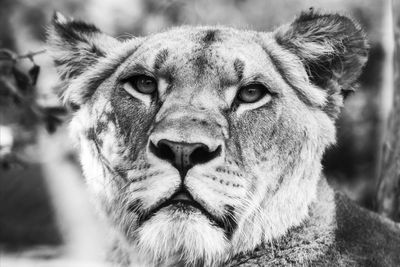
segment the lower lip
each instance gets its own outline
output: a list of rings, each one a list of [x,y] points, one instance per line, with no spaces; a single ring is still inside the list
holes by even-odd
[[[168,205],[165,207],[170,207],[175,209],[173,210],[182,211],[186,213],[193,212],[195,211],[195,210],[200,212],[200,210],[194,205],[188,201],[173,201]]]
[[[139,224],[140,225],[146,221],[151,217],[156,214],[161,210],[166,208],[171,210],[172,212],[179,211],[177,212],[182,212],[186,214],[195,213],[195,212],[200,213],[208,218],[211,222],[215,223],[215,225],[223,229],[225,228],[221,222],[219,223],[201,206],[198,203],[191,200],[184,200],[180,199],[178,200],[172,200],[167,203],[163,204],[155,210],[154,210],[149,214],[146,215],[140,219]]]
[[[196,202],[189,200],[171,200],[164,208],[170,207],[171,208],[175,211],[181,211],[187,214],[190,213],[197,212],[202,214],[207,217],[210,221],[215,222],[219,227],[223,228],[222,225],[218,224],[216,220],[201,206]]]
[[[190,200],[178,199],[174,200],[171,200],[166,206],[166,207],[171,206],[189,207],[194,207],[192,208],[201,209],[198,206],[198,204]]]

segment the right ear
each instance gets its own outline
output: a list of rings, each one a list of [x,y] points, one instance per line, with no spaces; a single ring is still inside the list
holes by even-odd
[[[94,66],[100,59],[105,57],[110,49],[116,47],[120,42],[116,39],[101,32],[98,28],[91,24],[76,20],[67,18],[58,12],[55,12],[48,33],[47,42],[49,47],[49,51],[53,59],[59,73],[60,78],[63,84],[62,89],[65,92],[71,80],[79,76],[87,70]],[[79,105],[81,103],[75,103]]]
[[[367,61],[369,48],[366,36],[359,25],[352,19],[344,15],[317,12],[311,8],[308,12],[303,12],[290,24],[282,26],[275,31],[274,34],[277,43],[300,59],[308,75],[310,82],[324,90],[328,93],[327,103],[324,108],[328,115],[335,119],[338,115],[345,96],[352,91],[357,84],[357,80],[361,73],[363,67]]]

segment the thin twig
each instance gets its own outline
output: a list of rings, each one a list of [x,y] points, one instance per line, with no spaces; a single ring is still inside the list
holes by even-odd
[[[26,54],[18,55],[12,51],[7,49],[1,49],[0,47],[0,52],[3,52],[2,57],[0,57],[0,61],[3,60],[14,61],[14,63],[18,60],[26,58],[31,59],[29,60],[33,61],[33,57],[39,54],[45,53],[46,51],[46,49],[41,50],[34,52],[30,52]],[[5,55],[9,54],[8,55],[8,56]]]
[[[46,51],[46,49],[42,49],[44,50],[40,50],[35,52],[26,53],[28,54],[18,55],[17,54],[16,59],[20,59],[27,58],[31,59],[35,56],[39,54],[45,53]]]

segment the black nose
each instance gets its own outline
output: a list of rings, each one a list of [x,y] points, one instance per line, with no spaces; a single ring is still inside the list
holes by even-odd
[[[161,139],[156,145],[152,142],[150,142],[150,151],[158,157],[162,159],[166,160],[172,164],[179,172],[183,180],[186,175],[187,171],[195,165],[198,164],[206,163],[217,157],[221,152],[221,146],[218,146],[213,152],[207,145],[200,143],[191,143],[175,142],[164,139]]]

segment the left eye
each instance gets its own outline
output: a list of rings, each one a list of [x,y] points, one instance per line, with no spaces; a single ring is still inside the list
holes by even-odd
[[[260,84],[251,84],[240,88],[237,94],[237,98],[240,102],[245,103],[253,103],[259,100],[263,97],[268,93],[268,89],[264,86]]]
[[[149,76],[143,75],[137,75],[139,76],[134,76],[127,80],[126,82],[127,82],[137,91],[143,94],[152,94],[157,91],[157,81],[153,78]]]

